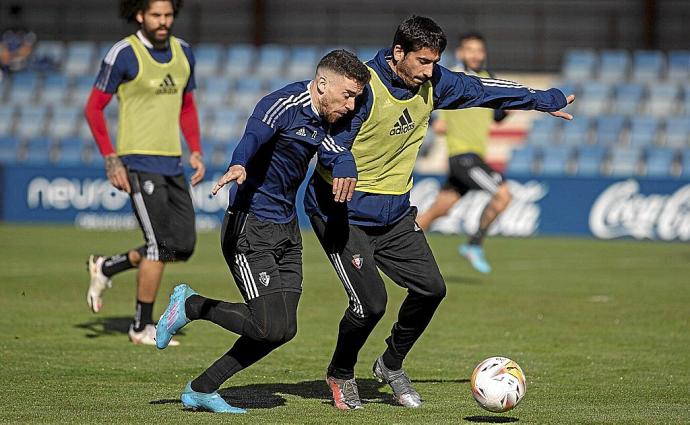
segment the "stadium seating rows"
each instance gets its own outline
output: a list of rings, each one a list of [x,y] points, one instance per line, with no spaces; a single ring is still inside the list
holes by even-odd
[[[64,164],[89,163],[102,160],[95,150],[88,127],[83,118],[82,110],[92,87],[102,59],[114,43],[41,41],[35,50],[32,70],[19,73],[0,81],[0,162],[17,162],[39,164],[49,163]],[[267,45],[257,48],[250,45],[229,45],[202,43],[194,47],[197,88],[196,94],[206,154],[214,164],[224,164],[244,128],[245,120],[260,97],[291,82],[310,78],[318,61],[324,53],[339,47],[293,46]],[[111,136],[115,136],[117,129],[117,102],[113,101],[106,110]],[[373,57],[378,49],[367,47],[353,50],[364,60]]]
[[[564,92],[577,94],[577,102],[567,109],[575,114],[575,120],[567,122],[546,117],[535,120],[523,147],[514,150],[507,169],[515,173],[539,173],[553,175],[577,175],[590,176],[609,175],[620,176],[643,175],[657,177],[690,177],[690,51],[674,51],[667,54],[656,51],[639,51],[631,53],[621,50],[596,52],[592,50],[572,50],[565,55],[562,73],[563,82],[558,85]]]

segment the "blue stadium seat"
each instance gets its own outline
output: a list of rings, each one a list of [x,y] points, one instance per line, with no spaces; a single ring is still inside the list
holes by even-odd
[[[683,106],[682,108],[685,114],[685,115],[690,116],[690,84],[688,83],[687,82],[683,88]]]
[[[592,145],[590,146],[581,146],[578,150],[578,154],[576,164],[576,172],[578,176],[595,177],[600,175],[603,162],[606,155],[606,147],[599,145]]]
[[[217,74],[221,59],[223,48],[221,44],[207,43],[201,43],[194,47],[194,54],[196,62],[195,67],[195,74],[201,78],[212,76]]]
[[[690,51],[682,51],[678,50],[669,52],[668,57],[668,71],[667,76],[670,81],[684,82],[690,80]]]
[[[559,120],[554,119],[551,117],[543,117],[533,121],[532,127],[528,136],[527,143],[532,146],[544,146],[556,143],[559,135],[560,126],[561,124]]]
[[[612,115],[606,116],[607,115],[597,118],[596,143],[604,145],[613,145],[618,142],[626,120],[621,116]]]
[[[49,137],[35,137],[28,140],[25,161],[27,163],[39,165],[48,163],[51,159],[52,141]]]
[[[241,123],[239,119],[239,115],[237,111],[230,109],[220,109],[216,111],[214,121],[209,132],[209,138],[222,142],[229,143],[240,137],[244,123]]]
[[[231,86],[232,82],[230,79],[223,77],[207,77],[201,81],[203,81],[204,88],[200,95],[200,100],[205,106],[216,107],[227,104],[233,94],[231,92]]]
[[[649,86],[649,97],[647,106],[647,110],[649,114],[660,117],[670,115],[677,111],[678,101],[680,91],[680,87],[675,83],[656,83]]]
[[[22,138],[32,138],[43,134],[47,115],[47,106],[24,106],[20,108],[19,118],[15,132],[16,135]]]
[[[30,71],[23,71],[13,75],[11,81],[11,90],[8,99],[10,103],[18,104],[22,104],[32,103],[36,95],[39,83],[39,77],[37,73]]]
[[[681,175],[686,178],[690,178],[690,148],[686,149],[681,152]]]
[[[256,75],[262,78],[268,78],[278,76],[283,74],[283,66],[285,63],[288,55],[288,51],[286,47],[279,45],[265,45],[260,48],[258,59],[255,70],[255,75]]]
[[[0,163],[14,163],[18,161],[20,149],[20,143],[19,139],[13,136],[0,136]]]
[[[611,149],[611,174],[614,176],[631,176],[636,174],[640,156],[638,148],[616,146]]]
[[[370,46],[364,46],[356,49],[356,53],[358,57],[361,61],[366,62],[374,58],[379,51],[380,47]],[[448,57],[448,59],[452,59],[452,55],[446,54],[441,57],[444,58]]]
[[[294,82],[295,80],[283,77],[277,77],[270,80],[269,80],[268,84],[268,88],[267,92],[270,93],[280,89]]]
[[[292,80],[304,80],[309,79],[313,76],[317,64],[321,57],[320,56],[320,50],[313,46],[297,46],[292,49],[291,56],[288,63],[286,77]]]
[[[45,76],[42,90],[40,92],[40,103],[48,105],[62,105],[65,101],[68,91],[69,83],[68,79],[64,75],[56,73],[50,73]]]
[[[543,148],[543,152],[541,172],[543,175],[558,176],[566,174],[569,160],[570,160],[572,153],[572,149],[567,146],[548,146]]]
[[[11,133],[14,122],[15,110],[15,105],[6,105],[0,104],[0,137],[8,135]]]
[[[47,134],[51,137],[58,139],[70,136],[75,133],[77,126],[77,121],[83,119],[82,112],[82,108],[75,106],[64,106],[57,108],[54,107],[52,117],[47,130]]]
[[[655,143],[659,124],[656,118],[647,116],[636,116],[631,118],[630,135],[630,145],[634,147],[642,147],[652,145]]]
[[[267,91],[262,88],[263,83],[260,79],[253,77],[249,77],[238,80],[236,89],[231,100],[233,106],[241,112],[248,116],[253,109],[260,98],[267,94]]]
[[[250,45],[240,44],[232,45],[228,48],[225,66],[222,67],[224,75],[229,77],[240,78],[250,74],[256,55],[254,47]]]
[[[60,41],[39,40],[33,53],[34,59],[38,61],[47,60],[58,66],[63,62],[65,54],[65,45]]]
[[[608,106],[611,96],[611,87],[606,83],[592,81],[587,83],[583,84],[581,96],[576,103],[579,113],[591,116],[599,115],[605,112]]]
[[[561,139],[562,144],[570,146],[576,146],[586,144],[589,142],[589,137],[592,121],[589,117],[582,115],[584,116],[577,116],[571,121],[564,122]]]
[[[512,150],[512,155],[507,168],[508,173],[515,175],[526,174],[532,174],[533,166],[536,150],[530,146],[523,146],[523,147]]]
[[[618,82],[626,79],[626,78],[630,64],[630,57],[628,52],[624,50],[606,50],[601,53],[600,60],[601,61],[599,74],[599,78],[601,81],[612,82]]]
[[[563,75],[567,78],[573,81],[587,81],[591,79],[594,68],[597,63],[597,58],[596,53],[592,50],[570,50],[565,54],[563,69]]]
[[[660,79],[664,68],[665,58],[663,54],[659,51],[638,51],[634,52],[632,75],[633,80],[640,82],[653,82]]]
[[[679,148],[690,147],[689,143],[690,127],[690,116],[686,116],[682,117],[672,117],[666,120],[666,146],[674,148]]]
[[[85,75],[76,78],[74,83],[74,87],[71,92],[71,97],[70,102],[74,105],[81,106],[85,105],[88,99],[90,93],[93,87],[95,80],[95,76],[91,75]]]
[[[612,110],[614,114],[624,115],[628,115],[628,116],[637,114],[640,110],[644,89],[642,85],[635,83],[624,83],[617,86],[615,90],[616,96]]]
[[[59,141],[59,149],[58,162],[62,165],[77,165],[83,162],[83,154],[85,143],[82,139],[74,137],[72,138],[64,138]]]
[[[650,177],[668,177],[672,176],[672,169],[675,153],[674,149],[652,147],[647,149],[646,150],[646,175]]]
[[[92,73],[92,69],[96,52],[96,43],[88,41],[71,42],[67,48],[67,52],[63,67],[63,71],[66,75],[75,76],[85,75]]]

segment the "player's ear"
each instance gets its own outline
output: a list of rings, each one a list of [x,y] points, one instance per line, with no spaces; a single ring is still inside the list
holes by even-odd
[[[323,75],[319,75],[317,81],[317,92],[322,96],[325,92],[328,84],[327,78]]]
[[[401,45],[395,45],[393,48],[393,58],[396,63],[404,59],[405,53]]]
[[[138,11],[135,18],[139,24],[143,24],[144,20],[144,12],[142,11]]]

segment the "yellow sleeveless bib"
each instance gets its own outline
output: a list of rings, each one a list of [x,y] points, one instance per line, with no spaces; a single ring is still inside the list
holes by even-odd
[[[414,96],[407,100],[398,100],[392,95],[373,69],[369,68],[372,76],[369,86],[374,97],[369,117],[362,125],[353,143],[352,152],[358,169],[358,179],[356,190],[367,193],[401,195],[411,190],[413,184],[412,175],[418,152],[427,130],[430,116],[433,109],[432,83],[428,81],[422,85]],[[328,181],[332,182],[330,174],[324,169],[317,167],[318,173]]]
[[[486,152],[486,144],[490,129],[490,127],[493,122],[494,110],[485,108],[470,108],[458,110],[445,110],[441,111],[441,119],[447,123],[446,138],[449,157],[465,153],[475,153],[483,157]],[[489,72],[482,71],[477,74],[480,77],[490,77]]]
[[[183,93],[190,75],[190,66],[178,40],[171,36],[169,41],[172,52],[172,58],[168,63],[162,64],[155,61],[135,34],[126,38],[132,46],[138,62],[138,74],[133,80],[120,85],[117,92],[119,103],[119,128],[117,138],[117,155],[140,154],[171,156],[180,156],[181,152],[179,120]]]

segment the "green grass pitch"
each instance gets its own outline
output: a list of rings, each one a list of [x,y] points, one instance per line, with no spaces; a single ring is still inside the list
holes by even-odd
[[[163,350],[129,344],[125,333],[134,305],[134,272],[120,274],[104,298],[104,309],[99,315],[90,314],[85,301],[87,278],[84,262],[88,252],[117,253],[142,242],[139,232],[88,232],[66,227],[1,225],[0,234],[0,423],[68,422],[73,423],[287,423],[426,424],[487,422],[548,423],[690,423],[690,246],[682,244],[550,238],[520,239],[490,238],[485,246],[495,271],[487,277],[474,272],[455,253],[461,238],[432,235],[430,241],[447,282],[448,293],[430,326],[404,364],[426,404],[414,412],[392,404],[390,390],[371,379],[370,366],[380,352],[405,291],[389,283],[389,309],[362,352],[357,371],[365,410],[338,412],[329,403],[323,376],[335,341],[337,325],[346,304],[346,295],[311,233],[304,234],[305,281],[296,339],[226,383],[221,393],[234,404],[250,409],[246,416],[220,416],[183,410],[178,399],[182,386],[228,349],[236,337],[207,322],[192,323],[179,339],[183,345]],[[468,379],[476,363],[495,354],[515,359],[527,374],[527,396],[515,410],[497,416],[480,409],[471,397]],[[217,233],[203,233],[191,262],[168,267],[155,311],[156,317],[164,310],[172,285],[183,280],[205,295],[238,301],[240,297],[221,257]]]

